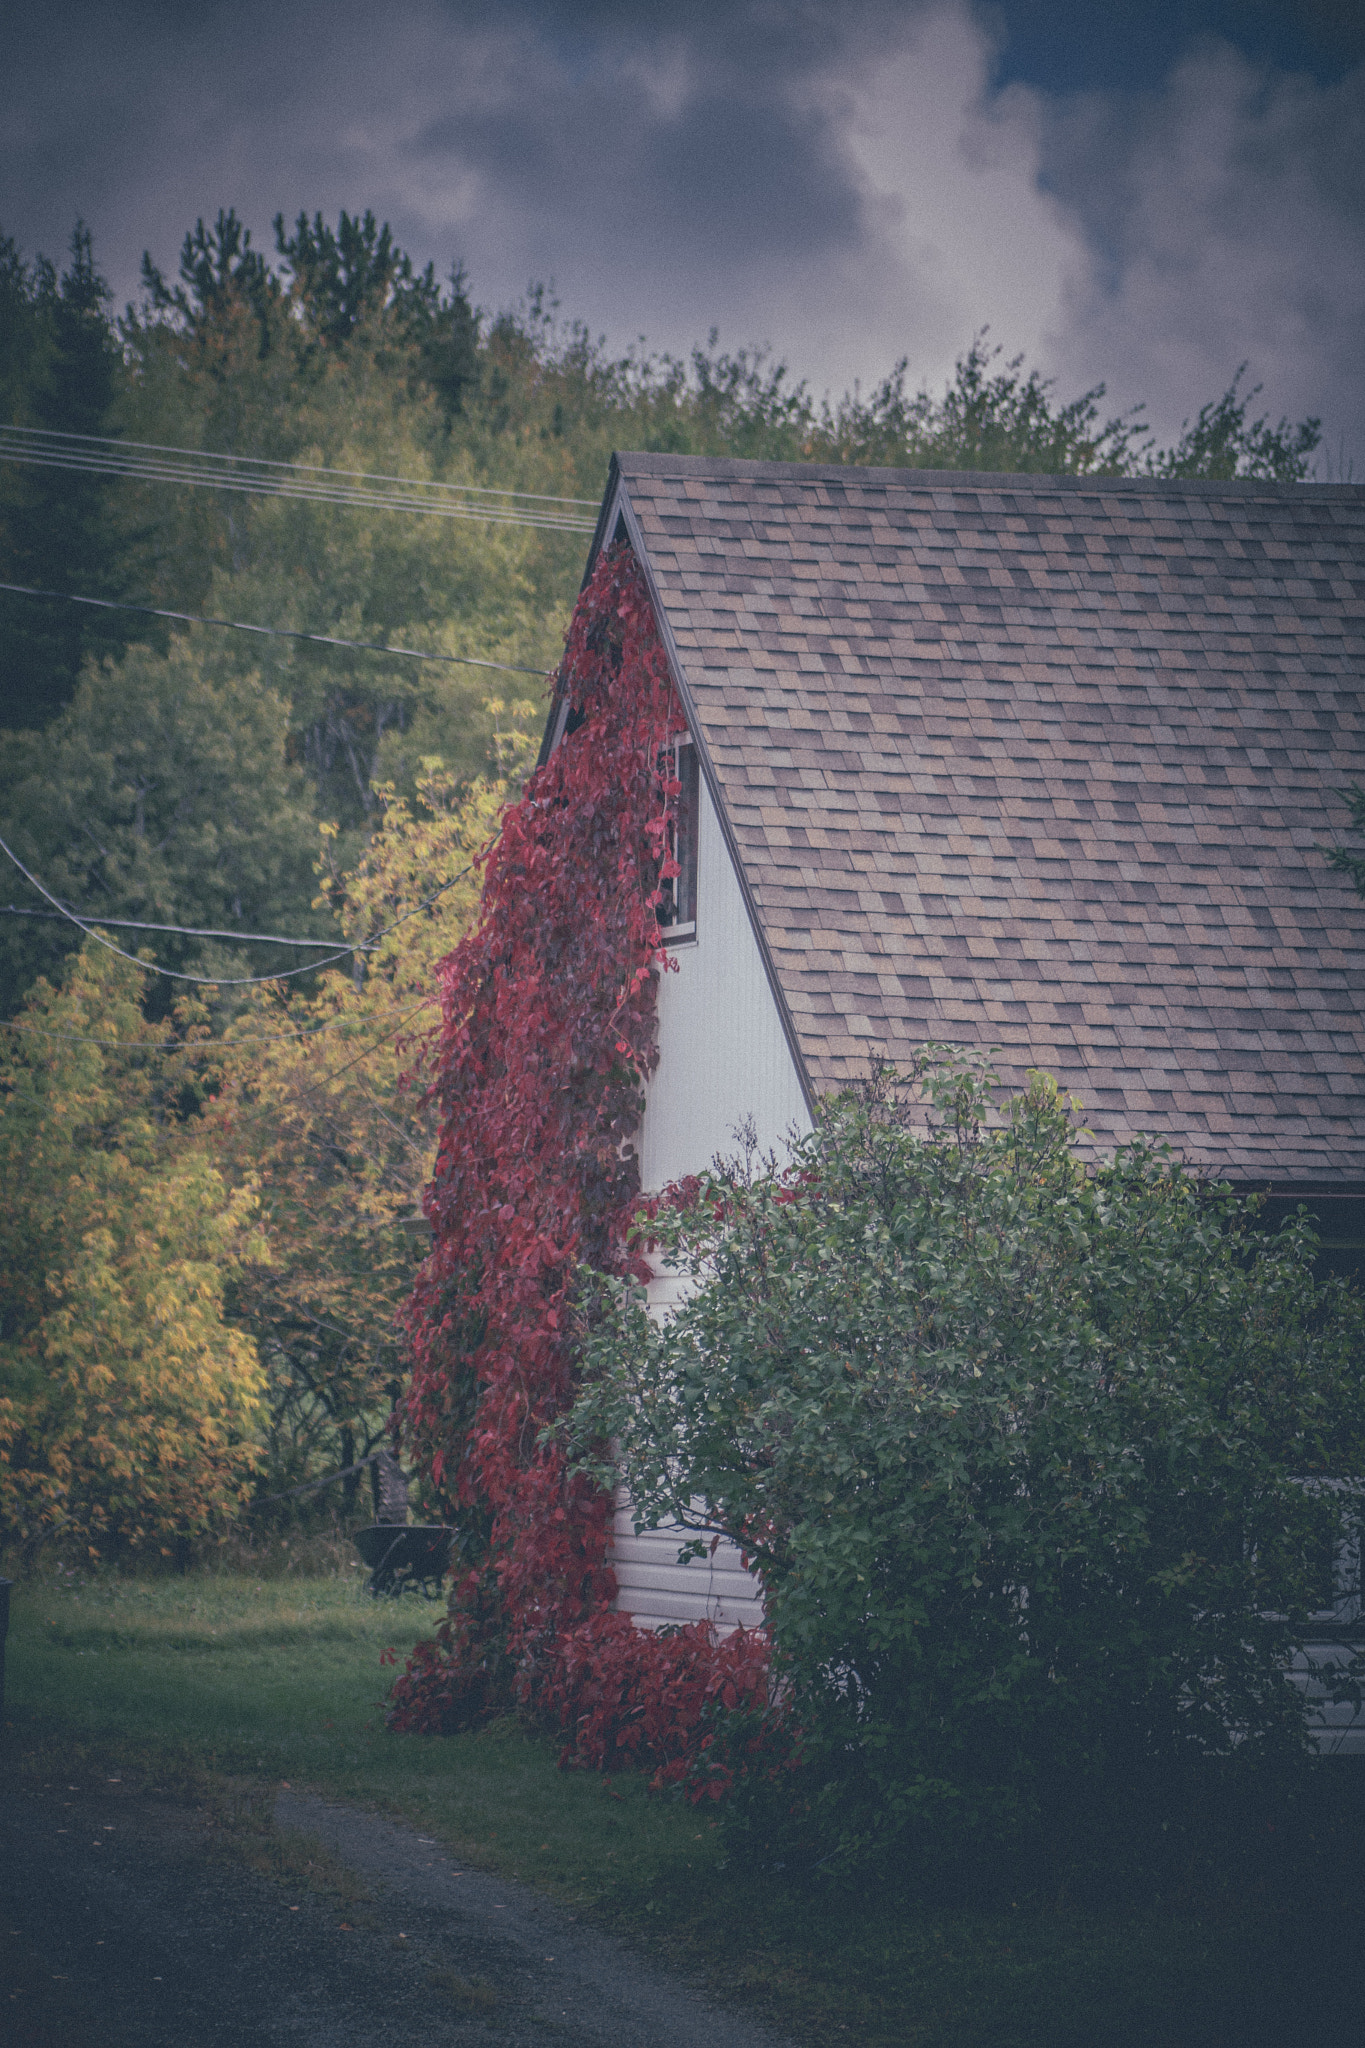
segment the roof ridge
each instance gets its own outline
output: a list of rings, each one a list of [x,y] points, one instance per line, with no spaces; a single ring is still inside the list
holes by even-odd
[[[1095,491],[1242,497],[1265,495],[1301,500],[1305,497],[1365,501],[1365,483],[1285,482],[1251,478],[1218,479],[1086,474],[921,469],[908,466],[883,467],[848,463],[788,462],[717,456],[614,450],[612,461],[627,481],[633,476],[683,480],[711,478],[786,481],[878,483],[923,488]]]

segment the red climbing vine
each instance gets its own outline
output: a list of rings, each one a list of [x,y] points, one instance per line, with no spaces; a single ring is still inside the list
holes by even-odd
[[[515,1704],[570,1730],[569,1754],[599,1764],[623,1753],[675,1765],[708,1697],[756,1699],[767,1663],[756,1638],[724,1649],[704,1626],[679,1639],[643,1637],[609,1609],[616,1588],[608,1559],[610,1504],[540,1433],[572,1403],[574,1279],[580,1264],[622,1273],[629,1263],[624,1232],[641,1194],[633,1142],[643,1108],[643,1085],[656,1063],[656,974],[669,966],[656,918],[660,885],[676,873],[668,843],[667,738],[684,728],[643,581],[630,550],[619,546],[602,555],[576,609],[556,687],[567,736],[531,778],[486,856],[481,918],[443,965],[436,1081],[443,1126],[427,1206],[434,1242],[406,1314],[415,1366],[404,1415],[405,1434],[453,1506],[462,1548],[448,1615],[434,1641],[418,1646],[392,1693],[391,1725],[431,1733]]]

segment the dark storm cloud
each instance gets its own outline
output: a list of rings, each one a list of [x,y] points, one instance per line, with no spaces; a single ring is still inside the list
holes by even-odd
[[[1205,394],[1249,358],[1268,410],[1323,417],[1334,462],[1342,439],[1365,454],[1365,396],[1361,376],[1365,307],[1365,69],[1324,81],[1255,64],[1224,42],[1209,40],[1191,49],[1157,94],[1084,96],[1046,106],[1040,156],[1042,175],[1081,228],[1092,260],[1068,298],[1065,338],[1057,346],[1068,364],[1101,358],[1125,397],[1143,392],[1154,398],[1170,428],[1202,373]]]
[[[143,246],[169,269],[193,219],[233,204],[268,248],[273,214],[373,206],[420,260],[463,261],[483,305],[508,304],[533,280],[555,280],[567,309],[624,346],[634,335],[680,350],[718,323],[727,343],[771,339],[819,389],[877,377],[902,353],[934,381],[983,322],[1072,386],[1106,376],[1118,397],[1144,397],[1168,429],[1250,356],[1272,410],[1317,411],[1365,453],[1356,351],[1364,307],[1362,75],[1347,55],[1301,67],[1285,38],[1235,48],[1233,0],[1163,0],[1106,11],[1106,35],[1047,33],[1072,0],[695,0],[686,7],[628,0],[351,0],[162,6],[34,5],[9,24],[0,87],[0,223],[27,248],[58,252],[80,212],[121,298],[134,292]],[[1330,0],[1303,0],[1294,18],[1317,19]]]
[[[803,5],[689,8],[681,31],[673,10],[607,5],[438,5],[419,0],[378,13],[367,7],[266,6],[199,9],[68,7],[29,19],[11,47],[6,138],[0,145],[6,221],[53,245],[79,210],[96,225],[105,259],[124,292],[132,287],[141,242],[153,240],[162,259],[195,215],[234,203],[262,228],[275,210],[364,204],[381,185],[386,209],[417,231],[464,177],[477,183],[485,215],[519,214],[532,247],[643,237],[657,257],[661,236],[718,257],[787,256],[858,234],[859,201],[819,109],[794,103],[789,91],[884,9],[851,5],[837,31],[833,11]],[[485,238],[478,215],[445,208],[475,245]],[[493,290],[520,288],[494,261]]]
[[[402,145],[402,157],[429,178],[441,165],[475,174],[497,191],[499,208],[564,228],[578,236],[670,253],[671,261],[704,257],[717,266],[805,260],[829,244],[852,244],[861,233],[861,201],[827,116],[754,91],[752,80],[709,73],[664,102],[639,78],[614,67],[583,82],[545,80],[532,106],[509,94],[441,114]],[[600,178],[585,177],[585,137],[604,138]]]

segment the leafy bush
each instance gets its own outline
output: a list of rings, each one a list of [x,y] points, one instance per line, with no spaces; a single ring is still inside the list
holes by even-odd
[[[982,1069],[929,1047],[906,1085],[889,1072],[824,1105],[784,1171],[751,1158],[702,1176],[638,1228],[693,1290],[670,1321],[656,1326],[630,1280],[606,1281],[574,1425],[584,1446],[610,1441],[642,1526],[679,1521],[698,1555],[716,1534],[732,1537],[762,1573],[775,1651],[777,1712],[802,1732],[805,1762],[778,1804],[819,1849],[852,1857],[906,1835],[1008,1828],[1090,1797],[1101,1782],[1132,1787],[1217,1759],[1294,1758],[1307,1746],[1298,1700],[1282,1675],[1284,1656],[1323,1596],[1322,1563],[1340,1526],[1343,1492],[1313,1482],[1365,1472],[1362,1302],[1338,1284],[1314,1283],[1312,1232],[1298,1222],[1272,1240],[1255,1233],[1253,1210],[1142,1144],[1089,1168],[1066,1101],[1043,1076],[997,1117]]]

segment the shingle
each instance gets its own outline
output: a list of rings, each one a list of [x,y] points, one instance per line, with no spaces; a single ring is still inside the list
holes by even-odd
[[[618,459],[658,597],[813,1087],[820,1092],[859,1075],[872,1049],[903,1060],[928,1036],[994,1048],[1007,1086],[1042,1066],[1078,1094],[1102,1150],[1143,1130],[1168,1139],[1192,1163],[1245,1180],[1365,1185],[1365,906],[1316,851],[1343,832],[1341,788],[1365,778],[1365,488],[968,476],[626,454]]]

